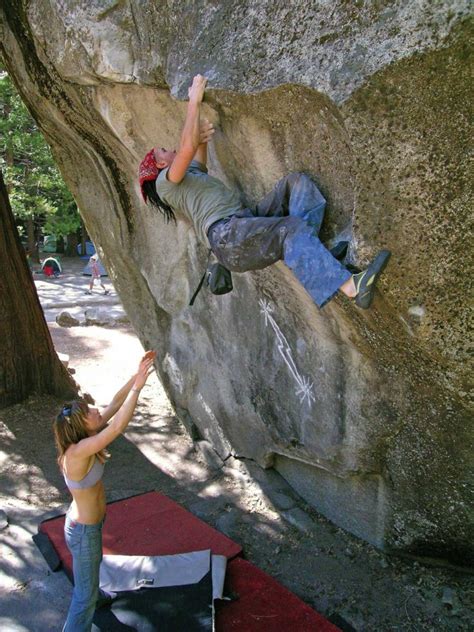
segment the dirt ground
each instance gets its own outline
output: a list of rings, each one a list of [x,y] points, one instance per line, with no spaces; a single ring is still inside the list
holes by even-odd
[[[223,466],[196,448],[175,416],[157,377],[153,376],[141,395],[137,412],[126,433],[113,444],[105,478],[108,501],[151,490],[161,491],[241,544],[247,558],[279,581],[342,629],[360,632],[435,632],[470,631],[474,629],[474,577],[464,570],[431,565],[419,560],[390,557],[336,527],[312,509],[292,491],[281,477],[271,470],[263,471],[253,463],[230,458]],[[7,514],[9,525],[0,532],[0,630],[46,632],[61,629],[71,594],[71,587],[62,572],[52,574],[30,538],[42,520],[67,508],[70,498],[56,466],[51,421],[61,402],[50,397],[34,396],[28,401],[0,411],[0,508]],[[91,393],[99,404],[104,406],[135,369],[143,350],[129,325],[114,328],[86,327],[62,328],[51,321],[50,330],[57,350],[70,356],[70,364],[82,389]],[[277,625],[269,623],[268,632],[285,632]]]

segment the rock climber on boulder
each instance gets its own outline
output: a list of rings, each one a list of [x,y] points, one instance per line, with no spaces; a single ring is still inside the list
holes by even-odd
[[[245,208],[240,201],[237,191],[229,189],[218,179],[207,174],[207,145],[214,132],[213,124],[200,120],[200,109],[207,81],[203,75],[196,75],[188,92],[189,102],[178,151],[170,151],[162,147],[155,147],[147,153],[139,167],[139,181],[144,200],[155,206],[168,221],[181,217],[191,220],[199,239],[213,252],[219,262],[230,271],[239,272],[262,269],[282,259],[321,309],[338,291],[355,300],[357,306],[365,309],[371,306],[377,281],[389,260],[390,251],[381,250],[366,269],[354,275],[320,242],[318,235],[324,215],[326,201],[310,177],[300,173],[291,173],[279,181],[274,188],[257,206],[255,211]]]

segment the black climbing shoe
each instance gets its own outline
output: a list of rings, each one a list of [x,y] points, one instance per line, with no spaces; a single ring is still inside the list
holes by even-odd
[[[365,271],[353,276],[353,278],[357,293],[355,300],[357,306],[363,309],[369,308],[373,299],[375,291],[375,287],[379,277],[385,268],[390,258],[391,254],[389,250],[381,250]]]
[[[340,261],[344,258],[346,254],[348,249],[349,243],[348,241],[339,241],[334,247],[330,249],[331,255],[335,258]]]

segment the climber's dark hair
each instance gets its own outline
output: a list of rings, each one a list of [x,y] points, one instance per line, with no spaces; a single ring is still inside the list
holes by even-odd
[[[164,217],[167,223],[172,220],[176,224],[176,219],[173,211],[170,206],[163,201],[159,196],[156,190],[156,180],[150,180],[144,182],[142,186],[144,192],[147,198],[147,202],[149,200],[153,206],[157,208]]]

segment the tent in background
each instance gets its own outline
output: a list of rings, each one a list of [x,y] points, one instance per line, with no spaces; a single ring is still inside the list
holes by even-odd
[[[44,237],[44,239],[42,249],[43,253],[55,253],[56,251],[57,245],[56,236],[52,235],[48,235]]]
[[[89,240],[88,239],[85,243],[85,250],[86,254],[84,255],[81,254],[82,247],[80,243],[77,246],[77,252],[80,257],[84,259],[86,258],[89,259],[96,251],[94,244]]]
[[[47,276],[57,276],[62,272],[62,268],[59,259],[54,257],[48,257],[41,263],[41,271]]]

